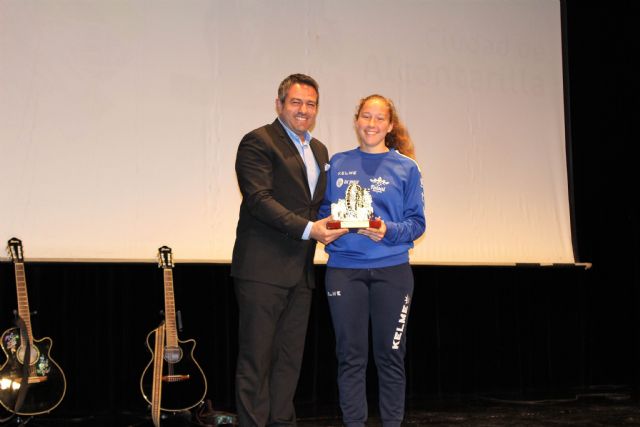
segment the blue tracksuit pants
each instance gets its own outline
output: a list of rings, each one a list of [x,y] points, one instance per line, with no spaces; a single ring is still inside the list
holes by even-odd
[[[409,310],[414,285],[412,272],[409,263],[396,266],[370,269],[352,269],[328,267],[326,274],[326,288],[336,339],[336,353],[338,361],[338,383],[343,421],[346,427],[365,426],[368,412],[366,398],[366,370],[368,359],[369,320],[371,325],[373,353],[378,375],[380,416],[384,427],[400,427],[404,414],[405,392],[406,382],[404,365],[406,334]]]

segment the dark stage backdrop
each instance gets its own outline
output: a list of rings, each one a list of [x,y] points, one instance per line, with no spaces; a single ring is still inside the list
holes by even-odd
[[[584,392],[589,386],[608,385],[636,386],[637,291],[630,281],[605,279],[597,264],[591,271],[576,267],[415,267],[416,284],[408,333],[408,399],[470,395],[510,397]],[[32,309],[39,312],[32,318],[35,337],[50,336],[54,341],[52,355],[68,375],[67,396],[55,415],[89,415],[147,411],[138,386],[139,376],[151,357],[144,344],[146,334],[158,325],[163,304],[162,270],[148,264],[75,264],[33,263],[25,265]],[[174,270],[175,303],[181,311],[184,327],[180,337],[197,339],[196,356],[209,379],[209,397],[217,407],[233,410],[233,379],[237,342],[237,314],[228,265],[177,264]],[[337,404],[333,334],[322,284],[325,268],[320,267],[317,276],[320,285],[315,295],[297,401],[309,407]],[[12,264],[0,264],[1,324],[10,326],[15,297]],[[375,399],[375,378],[371,377],[371,399]]]
[[[415,266],[416,286],[408,332],[408,397],[486,396],[517,397],[569,395],[604,386],[637,389],[639,345],[639,241],[638,212],[633,199],[637,198],[638,167],[631,151],[631,117],[638,117],[638,108],[631,95],[637,88],[637,77],[631,75],[632,44],[636,43],[630,28],[636,14],[632,2],[608,2],[606,6],[591,6],[579,1],[567,1],[567,80],[570,98],[569,109],[577,247],[580,261],[594,262],[590,270],[574,267],[457,267]],[[39,313],[32,318],[35,337],[51,336],[54,341],[52,353],[68,375],[68,392],[56,416],[147,411],[138,389],[139,375],[149,358],[144,342],[146,334],[159,323],[163,301],[161,269],[149,264],[26,263],[26,270],[31,308]],[[209,396],[216,407],[233,410],[233,372],[235,367],[237,314],[228,265],[178,264],[174,270],[176,304],[183,314],[184,329],[180,337],[197,339],[196,356],[209,378]],[[317,268],[319,287],[315,296],[297,401],[311,406],[334,405],[337,400],[333,335],[322,285],[324,267]],[[11,263],[0,263],[0,324],[9,328],[16,297]]]

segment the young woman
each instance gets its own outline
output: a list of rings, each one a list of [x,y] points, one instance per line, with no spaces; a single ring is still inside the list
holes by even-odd
[[[367,419],[366,384],[366,368],[368,360],[369,320],[371,324],[373,352],[379,380],[379,410],[384,427],[400,426],[403,419],[406,381],[404,368],[405,346],[408,316],[414,286],[408,251],[425,229],[424,202],[420,171],[414,159],[413,145],[406,129],[399,119],[392,101],[376,93],[361,100],[355,116],[355,128],[359,141],[359,147],[353,150],[337,154],[331,159],[325,198],[319,217],[329,216],[331,204],[345,198],[345,189],[353,182],[368,190],[371,196],[374,215],[382,220],[380,228],[367,228],[343,236],[325,247],[329,256],[326,275],[326,288],[336,339],[336,353],[338,361],[338,382],[343,421],[347,427],[364,426]]]

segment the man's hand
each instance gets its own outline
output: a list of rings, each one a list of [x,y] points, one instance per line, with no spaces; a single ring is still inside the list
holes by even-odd
[[[332,242],[348,232],[348,229],[337,229],[331,230],[327,229],[327,222],[333,219],[329,216],[321,220],[319,220],[313,223],[310,233],[310,238],[311,238],[326,245],[330,244]]]

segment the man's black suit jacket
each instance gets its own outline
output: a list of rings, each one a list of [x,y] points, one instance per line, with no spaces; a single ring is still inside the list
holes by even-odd
[[[311,139],[310,145],[320,169],[320,173],[314,194],[310,194],[305,165],[301,156],[277,118],[273,123],[254,130],[243,137],[238,148],[235,167],[239,186],[243,197],[240,210],[232,259],[231,275],[236,278],[267,283],[290,288],[304,279],[309,287],[314,287],[313,260],[316,244],[314,240],[301,240],[302,234],[309,220],[315,221],[324,196],[326,185],[326,166],[329,160],[327,148],[319,140]]]

